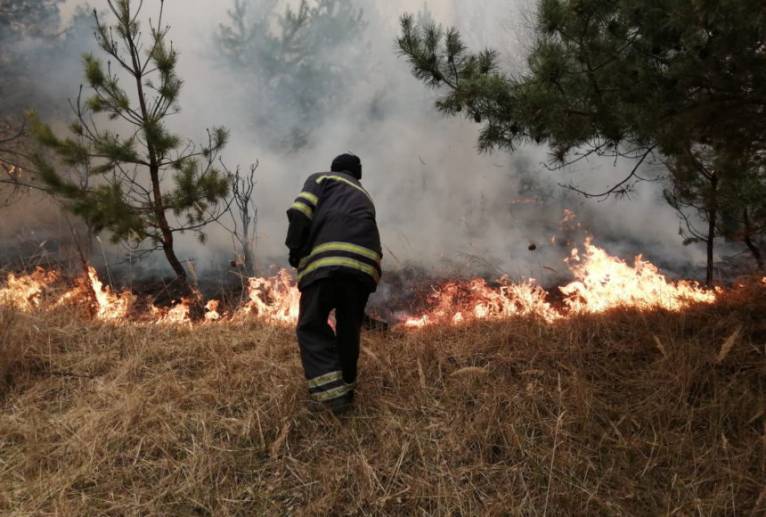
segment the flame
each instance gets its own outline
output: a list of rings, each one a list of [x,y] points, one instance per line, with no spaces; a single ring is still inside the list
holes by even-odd
[[[192,298],[184,298],[167,308],[150,305],[148,314],[131,314],[136,304],[136,296],[128,290],[117,293],[101,281],[95,268],[88,265],[87,274],[76,280],[76,286],[60,294],[48,307],[53,308],[78,304],[93,307],[93,318],[104,321],[121,322],[133,315],[137,319],[150,321],[160,324],[192,324],[192,306],[196,303],[202,304],[203,295],[197,291]],[[272,277],[256,277],[248,279],[248,302],[237,312],[238,316],[247,316],[274,323],[292,324],[297,321],[300,295],[289,270],[282,270]],[[27,312],[43,307],[43,297],[62,276],[57,272],[39,268],[27,275],[8,274],[4,287],[0,288],[0,305],[10,305]],[[216,322],[226,319],[220,311],[220,300],[210,300],[205,303],[202,319],[207,322]]]
[[[273,323],[290,324],[297,322],[299,311],[300,293],[297,288],[293,275],[286,269],[282,269],[274,277],[254,277],[248,279],[248,300],[238,313],[239,316],[254,316],[261,320]]]
[[[567,261],[576,281],[559,289],[566,296],[565,302],[571,313],[599,313],[618,307],[628,307],[642,309],[664,309],[672,311],[682,310],[695,303],[713,303],[717,299],[715,290],[702,288],[696,282],[686,281],[671,281],[660,272],[658,268],[639,255],[635,259],[634,265],[630,266],[620,259],[609,255],[602,249],[596,246],[588,239],[585,244],[585,255],[581,259],[576,249]]]
[[[194,323],[192,312],[193,305],[200,304],[203,299],[202,293],[196,290],[192,298],[185,297],[169,308],[161,308],[154,305],[151,306],[151,311],[154,321],[158,324],[177,325]],[[219,311],[220,307],[220,301],[214,299],[206,302],[202,319],[205,322],[216,322],[222,320],[223,317]]]
[[[171,325],[188,324],[192,323],[191,316],[191,309],[192,301],[188,298],[183,298],[171,307],[166,309],[160,308],[154,305],[151,308],[151,313],[155,322],[158,324],[167,324]]]
[[[519,316],[536,315],[548,321],[559,319],[559,315],[546,300],[546,292],[532,280],[519,284],[511,283],[506,276],[498,281],[499,287],[492,287],[482,278],[465,281],[451,281],[442,285],[429,295],[427,300],[430,310],[425,314],[405,319],[404,326],[410,328],[421,328],[436,324],[445,324],[454,325],[485,320],[499,320]]]
[[[617,257],[611,256],[587,239],[582,256],[579,249],[573,249],[566,262],[575,280],[567,285],[559,288],[564,296],[564,306],[560,309],[554,308],[547,300],[547,293],[532,280],[519,284],[510,283],[507,278],[501,278],[498,287],[491,287],[482,278],[459,282],[451,281],[439,286],[427,299],[428,312],[405,318],[404,326],[408,328],[421,328],[436,324],[454,325],[480,320],[494,320],[520,316],[538,316],[549,322],[577,314],[597,314],[616,308],[661,309],[680,311],[696,303],[713,303],[717,298],[717,290],[706,289],[691,281],[671,281],[655,266],[638,255],[632,267]]]
[[[42,302],[44,294],[55,282],[59,280],[60,275],[54,271],[47,271],[42,268],[37,267],[33,273],[18,276],[12,273],[7,276],[5,287],[0,289],[0,304],[4,304],[13,306],[23,311],[30,311],[40,306]]]
[[[559,289],[564,299],[554,307],[549,298],[549,294],[533,280],[517,283],[504,276],[490,285],[485,279],[457,280],[447,281],[433,288],[425,299],[425,310],[415,314],[405,314],[399,319],[404,329],[417,329],[437,325],[456,326],[481,321],[496,321],[521,316],[536,317],[551,322],[580,314],[599,314],[614,308],[659,309],[680,311],[696,303],[714,303],[723,290],[705,288],[692,281],[672,281],[662,274],[658,268],[640,256],[636,257],[633,265],[610,255],[587,239],[582,249],[574,248],[565,262],[575,280]],[[224,314],[219,300],[205,301],[201,293],[181,300],[169,308],[161,308],[150,304],[147,313],[136,314],[136,296],[129,291],[117,293],[99,279],[95,268],[88,266],[87,273],[78,280],[76,286],[54,297],[55,285],[61,278],[60,273],[39,268],[27,275],[9,274],[0,290],[0,304],[11,305],[25,312],[76,304],[91,306],[94,318],[116,324],[133,319],[161,324],[193,324],[199,322],[212,323],[234,319],[252,318],[274,324],[293,325],[298,319],[300,296],[293,274],[284,268],[272,277],[255,277],[248,279],[247,300],[237,311]],[[197,318],[192,317],[192,308],[204,304],[204,312]],[[755,280],[756,285],[766,287],[766,276]]]
[[[206,311],[205,316],[205,320],[211,322],[217,321],[221,319],[221,315],[219,312],[220,305],[220,301],[216,300],[211,300],[207,302],[205,307]]]
[[[99,278],[95,268],[88,265],[85,275],[77,280],[75,287],[67,291],[53,304],[54,308],[67,305],[78,304],[89,305],[93,310],[93,315],[96,319],[104,321],[117,321],[125,319],[130,313],[136,298],[129,290],[118,294],[114,293],[110,287],[105,285]]]
[[[87,274],[91,289],[95,297],[97,313],[95,318],[106,321],[121,320],[127,316],[135,300],[135,296],[131,292],[127,291],[117,294],[113,293],[109,286],[105,286],[100,280],[94,267],[88,265],[87,270]]]

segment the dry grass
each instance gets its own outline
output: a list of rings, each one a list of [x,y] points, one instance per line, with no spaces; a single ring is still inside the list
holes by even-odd
[[[550,326],[530,320],[408,334],[366,334],[357,409],[348,417],[309,413],[292,331],[257,325],[215,325],[192,329],[91,324],[65,313],[32,315],[0,313],[0,345],[19,360],[0,355],[5,381],[0,410],[0,514],[9,515],[48,514],[73,515],[285,515],[359,514],[434,515],[564,514],[653,515],[761,514],[766,508],[765,396],[766,298],[762,290],[682,314],[619,312]]]

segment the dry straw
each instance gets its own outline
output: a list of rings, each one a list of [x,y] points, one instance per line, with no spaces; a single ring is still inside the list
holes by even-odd
[[[0,372],[3,376],[0,416],[0,515],[505,515],[509,514],[680,515],[763,514],[765,503],[764,399],[765,292],[735,292],[714,306],[695,308],[681,314],[620,311],[553,324],[521,319],[495,324],[413,333],[366,334],[356,409],[347,418],[309,411],[293,331],[253,323],[179,327],[97,324],[63,313],[20,314],[0,311]]]

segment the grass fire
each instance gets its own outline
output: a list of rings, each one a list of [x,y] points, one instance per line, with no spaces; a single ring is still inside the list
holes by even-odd
[[[279,323],[285,312],[241,312],[212,323],[189,324],[182,309],[130,320],[87,316],[75,306],[48,302],[45,287],[36,298],[23,291],[20,305],[0,308],[0,364],[4,393],[0,430],[3,456],[0,505],[4,512],[87,514],[97,513],[206,514],[279,513],[290,507],[309,514],[328,513],[533,513],[548,506],[564,513],[664,513],[670,508],[682,512],[723,513],[763,505],[764,356],[766,280],[754,279],[678,310],[626,305],[546,319],[534,303],[510,315],[455,324],[436,310],[426,332],[399,327],[387,333],[370,332],[364,338],[361,366],[365,382],[359,387],[359,411],[340,420],[329,413],[317,415],[308,411],[292,331]],[[493,298],[482,292],[481,303],[489,307]],[[462,286],[476,296],[476,281]]]
[[[402,0],[48,0],[0,2],[0,515],[435,515],[766,515],[766,5],[763,1],[601,0],[430,0],[418,7]]]
[[[394,321],[388,323],[410,329],[439,325],[458,325],[481,321],[495,321],[518,317],[534,317],[550,323],[580,314],[596,314],[616,309],[661,310],[680,312],[694,305],[715,303],[719,295],[726,295],[723,288],[707,289],[692,281],[671,281],[651,263],[638,256],[632,266],[620,259],[609,255],[588,239],[584,244],[584,255],[576,247],[566,261],[575,280],[560,287],[557,306],[552,305],[549,294],[532,279],[521,283],[514,283],[506,277],[495,280],[492,285],[482,278],[439,281],[430,287],[415,314],[410,314],[399,308],[389,308],[396,316]],[[39,268],[28,275],[9,274],[0,292],[0,302],[22,311],[44,311],[64,305],[90,310],[95,320],[124,322],[129,320],[162,324],[220,323],[248,318],[270,323],[288,325],[297,323],[300,295],[293,275],[283,268],[275,276],[247,278],[246,302],[224,314],[219,313],[221,301],[213,299],[204,301],[205,313],[197,322],[190,315],[191,299],[182,299],[168,307],[159,307],[153,303],[140,304],[149,308],[142,312],[136,309],[137,296],[129,291],[115,293],[99,279],[96,269],[88,265],[85,274],[74,281],[75,287],[64,289],[61,272]],[[196,292],[195,297],[202,298],[202,293]]]
[[[207,301],[204,318],[191,320],[188,300],[162,308],[103,286],[92,267],[69,287],[58,272],[39,270],[27,275],[8,275],[0,293],[1,345],[5,411],[0,423],[4,460],[0,482],[6,489],[0,502],[7,511],[75,513],[241,513],[277,513],[292,507],[307,513],[474,513],[534,512],[547,505],[565,513],[663,513],[671,506],[678,511],[716,513],[763,506],[764,357],[766,278],[744,278],[730,288],[706,289],[693,283],[670,281],[639,256],[632,267],[587,241],[583,252],[568,259],[575,280],[561,287],[556,301],[534,282],[487,281],[482,279],[441,281],[424,293],[414,314],[393,310],[399,317],[389,332],[371,332],[363,339],[361,409],[340,421],[330,413],[317,416],[306,409],[291,326],[297,318],[298,293],[292,276],[284,270],[272,277],[249,279],[244,303],[220,314],[215,300]]]

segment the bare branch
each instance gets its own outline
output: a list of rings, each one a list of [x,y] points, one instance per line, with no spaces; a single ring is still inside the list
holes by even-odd
[[[601,193],[593,193],[587,192],[578,188],[573,185],[558,184],[562,187],[575,192],[588,198],[607,198],[612,195],[628,195],[630,191],[630,181],[635,179],[642,182],[643,178],[637,174],[640,168],[648,157],[653,153],[655,146],[650,146],[638,160],[634,167],[626,177],[608,190]]]
[[[21,125],[17,132],[16,132],[9,137],[5,138],[0,138],[0,145],[7,144],[17,140],[21,138],[25,134],[26,128],[26,122],[27,121],[23,120]]]

